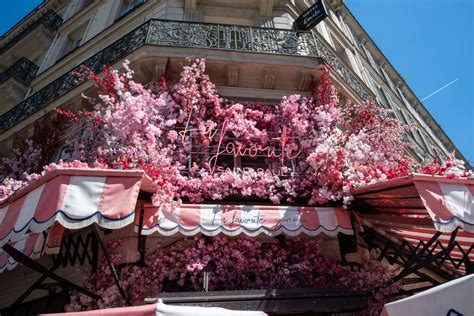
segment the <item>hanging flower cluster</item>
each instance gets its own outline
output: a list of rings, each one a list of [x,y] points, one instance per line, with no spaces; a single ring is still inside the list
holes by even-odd
[[[189,60],[175,85],[164,80],[160,85],[143,86],[133,80],[133,74],[126,61],[123,72],[104,69],[104,80],[90,74],[99,86],[100,100],[95,102],[95,110],[85,115],[74,116],[67,113],[77,126],[70,141],[74,149],[71,159],[77,159],[99,167],[124,169],[137,168],[146,170],[157,183],[158,190],[153,198],[155,204],[170,203],[182,199],[197,202],[207,199],[219,200],[231,196],[251,196],[268,199],[275,203],[305,199],[311,204],[321,204],[329,201],[350,200],[349,191],[352,187],[387,177],[388,171],[403,175],[410,167],[410,161],[404,153],[407,145],[401,138],[405,128],[385,111],[370,104],[338,106],[338,98],[330,78],[329,69],[323,70],[316,98],[293,95],[283,98],[279,103],[272,105],[253,102],[230,102],[219,97],[215,86],[205,73],[205,60]]]
[[[426,174],[444,176],[449,179],[464,177],[470,178],[474,176],[472,170],[467,170],[465,166],[465,162],[456,158],[454,154],[455,153],[451,153],[447,161],[440,163],[436,157],[431,165],[426,165],[421,168],[422,173]]]
[[[375,257],[364,262],[357,272],[352,272],[335,261],[321,254],[320,239],[316,238],[306,239],[298,238],[283,240],[280,244],[264,243],[255,238],[241,237],[234,239],[223,236],[215,237],[199,237],[189,240],[182,240],[166,248],[157,248],[154,252],[147,255],[145,267],[130,265],[121,270],[120,283],[133,305],[141,305],[145,297],[155,297],[162,291],[203,291],[204,271],[209,273],[208,289],[212,291],[275,288],[337,288],[343,287],[355,292],[366,292],[379,287],[397,273],[394,267],[383,267]],[[116,307],[125,305],[118,289],[113,280],[107,264],[103,261],[96,271],[83,273],[86,277],[84,285],[102,298],[98,301],[94,301],[77,292],[72,292],[70,304],[66,307],[68,311],[77,311],[98,308]],[[387,287],[382,287],[370,297],[369,307],[364,313],[372,315],[381,309],[386,298],[399,289],[401,284],[393,284]],[[119,262],[120,257],[116,254],[113,259]],[[120,246],[120,242],[115,242],[114,247]]]

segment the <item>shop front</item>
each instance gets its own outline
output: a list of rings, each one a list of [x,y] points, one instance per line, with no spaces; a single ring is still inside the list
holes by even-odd
[[[77,291],[90,299],[100,299],[99,295],[79,284],[75,284],[56,274],[54,270],[64,263],[72,264],[73,251],[65,252],[69,238],[86,239],[92,231],[96,245],[89,248],[97,252],[91,256],[101,257],[113,275],[112,279],[125,302],[130,302],[120,283],[117,269],[122,265],[142,265],[150,264],[146,259],[148,249],[156,246],[157,241],[166,244],[188,239],[216,236],[223,238],[246,238],[247,243],[255,239],[277,248],[278,239],[303,237],[309,239],[324,235],[335,241],[338,235],[354,235],[349,211],[341,207],[323,207],[227,204],[186,204],[170,209],[156,207],[141,198],[153,189],[149,178],[140,171],[129,171],[69,168],[56,170],[18,192],[3,206],[1,266],[2,270],[12,270],[20,263],[42,275],[12,306],[19,305],[31,292],[39,290],[51,279],[57,282],[57,286]],[[342,288],[311,288],[303,274],[289,277],[298,280],[293,287],[307,287],[291,289],[265,288],[265,284],[260,284],[261,290],[209,291],[214,273],[209,269],[204,274],[204,279],[194,279],[205,292],[181,292],[188,287],[184,284],[178,292],[163,292],[158,296],[164,303],[172,305],[217,306],[235,310],[253,310],[273,314],[316,312],[327,313],[357,311],[367,307],[366,294]],[[129,232],[135,231],[132,246],[118,246],[118,252],[134,250],[138,255],[136,262],[114,261],[112,255],[103,240],[110,240],[102,231]],[[46,255],[53,255],[55,259],[52,267],[44,266],[33,260]],[[292,260],[275,255],[268,257],[276,260]],[[178,285],[168,280],[170,289]],[[255,273],[266,270],[256,266]],[[223,242],[223,246],[229,246],[230,242]]]
[[[463,169],[462,161],[453,158],[441,167],[422,169],[431,175],[414,175],[417,167],[409,155],[403,136],[407,129],[386,110],[371,103],[341,105],[331,80],[330,67],[324,68],[310,96],[289,95],[276,104],[223,100],[205,72],[205,60],[189,58],[175,84],[164,76],[160,82],[144,86],[134,81],[128,62],[123,63],[124,72],[105,70],[101,77],[84,68],[78,79],[91,78],[97,82],[99,97],[92,112],[57,110],[58,115],[71,121],[68,162],[46,165],[41,174],[17,174],[21,181],[5,178],[0,207],[0,282],[10,285],[1,289],[2,314],[29,314],[58,311],[74,312],[144,305],[145,301],[157,306],[140,307],[153,313],[160,305],[214,307],[271,314],[329,315],[340,314],[378,314],[386,302],[410,295],[472,272],[473,249],[472,174]],[[10,177],[19,167],[10,160]],[[31,152],[26,152],[24,162],[31,162]]]

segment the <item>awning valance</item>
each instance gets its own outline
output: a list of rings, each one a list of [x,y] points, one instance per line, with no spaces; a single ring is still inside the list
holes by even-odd
[[[382,214],[396,214],[405,216],[414,215],[429,215],[433,225],[438,231],[445,232],[452,232],[458,227],[467,232],[474,233],[474,179],[447,179],[446,177],[414,174],[409,176],[386,181],[360,188],[352,192],[357,202],[361,201],[373,211]]]
[[[342,208],[293,206],[249,205],[185,204],[178,207],[156,207],[149,203],[145,204],[143,217],[137,216],[136,210],[142,208],[137,203],[139,190],[153,192],[153,182],[140,170],[122,170],[58,168],[17,192],[0,206],[0,248],[8,243],[28,257],[36,258],[45,253],[54,253],[53,249],[59,250],[64,229],[80,229],[95,223],[102,228],[119,229],[135,221],[136,225],[140,227],[140,218],[143,218],[142,234],[147,235],[155,232],[167,236],[179,233],[189,236],[200,233],[211,236],[221,233],[233,236],[242,233],[253,237],[262,233],[273,236],[284,233],[293,236],[303,233],[313,236],[322,232],[329,235],[335,235],[340,232],[353,235],[352,225],[348,211]],[[0,250],[0,271],[14,268],[17,263],[4,250]]]
[[[0,206],[0,247],[9,242],[15,242],[23,239],[26,233],[30,232],[37,233],[45,231],[56,222],[69,229],[79,229],[95,223],[104,228],[117,229],[132,223],[134,219],[135,207],[140,187],[150,185],[142,171],[132,171],[93,169],[71,169],[54,170],[16,193],[5,203]]]
[[[206,204],[185,204],[175,208],[156,207],[148,203],[144,208],[145,209],[142,233],[146,235],[156,232],[163,235],[172,235],[178,233],[185,235],[194,235],[200,233],[211,236],[221,233],[232,236],[243,233],[250,236],[255,236],[262,233],[273,236],[283,233],[293,236],[303,233],[313,236],[322,232],[328,235],[335,235],[340,232],[347,234],[353,234],[352,225],[348,211],[344,208],[330,207],[281,206],[273,205],[228,205]],[[138,225],[138,217],[135,224]]]

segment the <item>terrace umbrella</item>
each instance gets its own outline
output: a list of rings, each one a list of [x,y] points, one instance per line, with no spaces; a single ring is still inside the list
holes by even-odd
[[[386,304],[382,312],[381,316],[399,316],[414,315],[421,316],[446,315],[450,316],[467,315],[474,315],[474,273],[440,285],[406,298],[390,303]]]
[[[161,300],[156,304],[152,304],[148,305],[106,309],[81,312],[64,313],[54,314],[40,314],[40,316],[93,316],[124,316],[128,315],[139,316],[228,316],[226,315],[235,316],[262,316],[267,314],[259,311],[242,311],[230,310],[222,308],[212,307],[186,306],[165,305]]]

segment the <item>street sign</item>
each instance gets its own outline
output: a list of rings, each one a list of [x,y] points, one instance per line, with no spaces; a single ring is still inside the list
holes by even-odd
[[[325,6],[323,0],[317,0],[314,4],[304,12],[294,21],[293,28],[296,30],[300,30],[305,31],[310,29],[317,25],[321,21],[328,16],[328,14]]]

